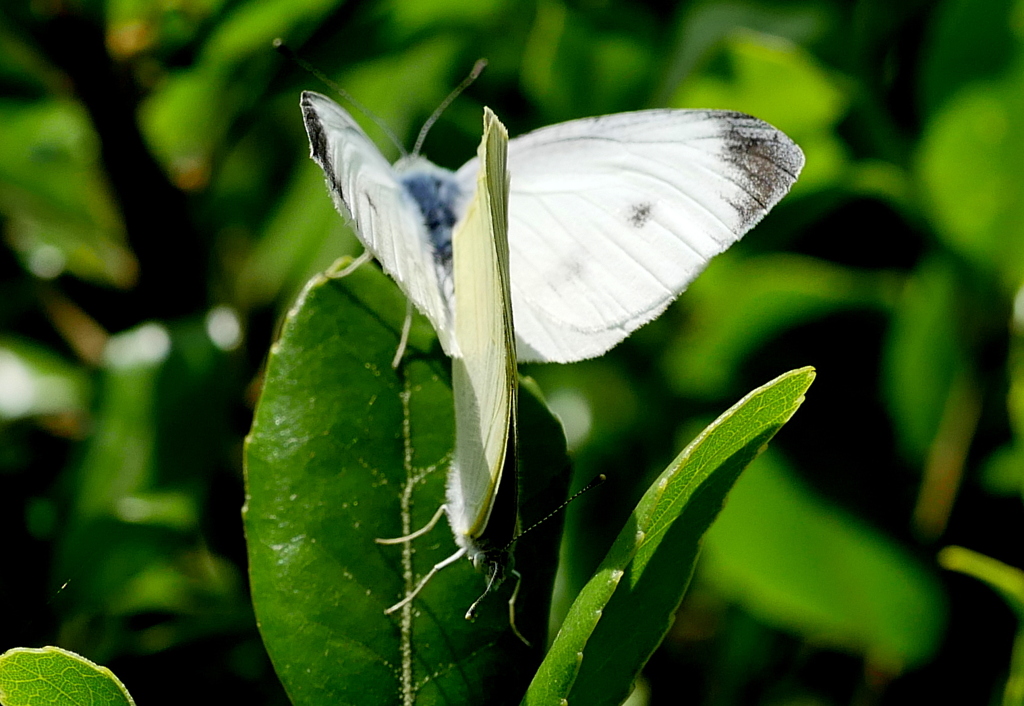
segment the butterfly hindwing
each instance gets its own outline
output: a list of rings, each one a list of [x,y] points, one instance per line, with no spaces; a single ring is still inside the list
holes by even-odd
[[[338,210],[350,215],[359,239],[413,302],[431,321],[446,352],[451,353],[450,337],[452,328],[450,307],[440,283],[429,236],[420,211],[414,200],[402,186],[393,167],[349,114],[332,100],[318,93],[307,91],[301,95],[301,105],[312,157],[323,169],[329,190]]]

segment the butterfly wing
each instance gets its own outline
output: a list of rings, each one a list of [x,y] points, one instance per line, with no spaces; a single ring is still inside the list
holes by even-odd
[[[507,132],[491,111],[485,108],[484,135],[477,156],[485,166],[476,179],[474,196],[454,231],[452,245],[455,294],[454,322],[458,353],[453,359],[452,370],[456,428],[456,448],[447,488],[448,514],[458,542],[464,546],[481,535],[486,527],[505,468],[515,469],[517,378],[509,272],[508,229],[508,204],[509,176],[506,166]]]
[[[510,141],[508,163],[513,180],[509,201],[509,232],[512,293],[520,361],[570,362],[600,355],[660,313],[700,273],[713,256],[725,250],[753,226],[783,197],[799,174],[805,160],[801,151],[787,136],[766,123],[741,113],[725,111],[651,110],[578,120],[543,128]],[[474,159],[456,173],[463,186],[475,177],[478,162]]]
[[[323,169],[329,191],[339,212],[353,223],[355,232],[364,245],[416,306],[432,323],[446,352],[451,353],[449,306],[444,298],[422,214],[411,196],[400,184],[392,167],[361,128],[344,109],[332,100],[318,93],[305,91],[300,101],[313,160]]]

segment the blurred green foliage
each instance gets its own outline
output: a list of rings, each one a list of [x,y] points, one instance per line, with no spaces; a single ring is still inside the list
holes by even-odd
[[[728,2],[337,0],[8,0],[0,8],[0,522],[8,554],[0,580],[0,649],[56,643],[112,667],[142,704],[179,703],[213,687],[251,703],[286,703],[258,637],[246,589],[240,451],[277,323],[309,277],[359,246],[332,206],[309,154],[298,108],[298,91],[327,89],[269,48],[278,35],[369,107],[408,146],[431,111],[482,55],[491,66],[434,126],[424,150],[436,163],[455,168],[474,153],[482,104],[491,106],[515,134],[562,119],[654,106],[732,108],[756,114],[790,134],[807,153],[807,168],[792,193],[759,227],[709,268],[667,313],[603,358],[570,366],[528,368],[566,427],[579,484],[604,471],[609,483],[570,507],[553,611],[556,621],[599,561],[643,491],[694,433],[746,391],[788,369],[814,364],[820,374],[807,404],[740,485],[706,544],[705,561],[668,637],[643,674],[650,704],[987,702],[1004,693],[1016,628],[1014,611],[976,580],[940,570],[934,556],[946,544],[960,544],[1011,567],[1023,567],[1024,401],[1024,4],[1019,0],[736,0]],[[387,154],[398,156],[381,131],[365,121]]]

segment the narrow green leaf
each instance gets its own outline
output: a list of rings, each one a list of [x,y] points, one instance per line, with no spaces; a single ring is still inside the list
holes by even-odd
[[[986,584],[1000,595],[1019,617],[1024,618],[1024,571],[978,552],[959,546],[948,546],[938,553],[938,562],[945,569],[959,572],[973,577]]]
[[[964,307],[963,274],[948,259],[932,257],[923,260],[909,278],[894,310],[893,321],[886,341],[884,379],[888,406],[894,420],[894,429],[904,453],[916,463],[923,463],[939,429],[944,408],[956,378],[963,375],[968,358],[967,351],[968,342],[958,322],[958,311]]]
[[[402,597],[429,568],[456,550],[445,522],[408,545],[378,545],[374,539],[398,537],[424,526],[441,504],[453,440],[453,410],[448,365],[423,318],[418,318],[401,368],[391,368],[406,305],[397,288],[373,266],[364,266],[344,278],[314,278],[291,312],[268,363],[266,381],[246,449],[247,499],[245,518],[253,599],[263,639],[293,704],[412,704],[517,703],[540,655],[526,648],[509,629],[508,601],[512,584],[482,603],[476,623],[464,620],[466,609],[484,590],[483,578],[464,560],[439,572],[407,608],[387,617],[383,611]],[[521,468],[529,469],[522,482],[523,520],[526,526],[564,499],[567,462],[560,428],[525,382],[520,402]],[[517,549],[517,566],[525,578],[517,606],[517,625],[537,646],[543,644],[560,527],[557,522],[528,535]]]
[[[1020,623],[1024,615],[1024,571],[978,552],[958,546],[950,546],[943,549],[938,556],[939,563],[946,569],[960,572],[978,579],[1000,594],[1018,616],[1018,627],[1011,655],[1009,673],[1003,695],[1002,706],[1024,706],[1024,626]]]
[[[753,460],[802,403],[803,396],[816,374],[811,367],[789,372],[750,393],[701,433],[673,462],[645,494],[592,579],[577,598],[527,694],[525,704],[553,704],[562,700],[589,705],[620,704],[628,695],[634,678],[666,633],[688,585],[699,551],[700,539],[720,511],[724,498],[743,469]]]
[[[98,665],[77,654],[57,647],[48,646],[41,648],[14,648],[0,655],[0,705],[5,706],[37,706],[42,703],[54,706],[134,706],[134,702],[125,687],[109,669]]]
[[[64,360],[56,353],[34,341],[0,336],[0,376],[5,382],[0,388],[0,420],[13,419],[32,415],[69,413],[78,414],[84,412],[89,392],[89,379],[82,368]]]

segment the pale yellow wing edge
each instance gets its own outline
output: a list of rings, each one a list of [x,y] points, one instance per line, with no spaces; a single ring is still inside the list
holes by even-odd
[[[491,110],[485,108],[483,137],[477,154],[483,167],[477,177],[475,193],[465,216],[453,234],[453,271],[455,286],[454,329],[459,355],[453,358],[453,393],[455,402],[456,446],[447,491],[449,516],[457,538],[475,539],[486,528],[507,460],[508,449],[515,449],[517,395],[518,391],[509,271],[508,230],[509,175],[507,169],[507,131]]]

